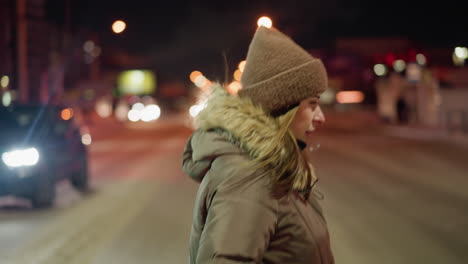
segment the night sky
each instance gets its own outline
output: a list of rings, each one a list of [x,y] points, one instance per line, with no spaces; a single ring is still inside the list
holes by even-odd
[[[131,54],[143,56],[150,59],[154,67],[185,74],[195,69],[205,71],[206,75],[219,77],[224,70],[224,53],[228,61],[228,65],[232,67],[245,58],[249,42],[256,28],[256,21],[262,14],[273,18],[274,26],[289,35],[306,49],[330,47],[336,38],[362,36],[395,36],[406,37],[428,47],[451,47],[457,45],[468,45],[468,26],[466,9],[459,6],[462,1],[437,1],[433,5],[427,1],[387,1],[369,0],[359,1],[337,0],[281,1],[196,1],[114,0],[108,1],[80,0],[73,2],[71,14],[74,29],[86,29],[98,32],[103,47],[117,47]],[[127,30],[121,35],[111,34],[110,27],[115,19],[121,19],[127,22]]]

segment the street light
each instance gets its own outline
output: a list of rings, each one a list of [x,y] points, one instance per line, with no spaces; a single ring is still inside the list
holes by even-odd
[[[454,54],[459,58],[464,60],[468,58],[468,49],[465,47],[456,47],[454,50]]]
[[[126,23],[125,22],[121,20],[119,20],[115,21],[112,25],[112,28],[113,32],[117,34],[121,33],[125,30],[126,26]]]
[[[259,27],[263,26],[267,28],[271,28],[273,24],[271,19],[268,17],[264,16],[260,18],[259,18],[257,22],[258,27]]]
[[[454,64],[458,66],[464,66],[466,58],[467,60],[468,58],[468,49],[465,47],[456,47],[454,50],[452,57]]]

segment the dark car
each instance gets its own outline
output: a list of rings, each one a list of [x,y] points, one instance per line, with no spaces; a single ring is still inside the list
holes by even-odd
[[[64,179],[69,179],[72,185],[79,191],[84,191],[88,189],[87,147],[83,142],[80,127],[74,120],[72,109],[58,106],[42,105],[15,105],[7,107],[0,108],[0,196],[11,195],[30,199],[33,207],[48,207],[52,205],[55,197],[55,186],[58,181]]]

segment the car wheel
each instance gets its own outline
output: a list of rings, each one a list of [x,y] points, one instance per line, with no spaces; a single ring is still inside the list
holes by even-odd
[[[31,202],[33,207],[36,208],[47,208],[52,206],[55,199],[56,192],[55,191],[55,182],[50,179],[47,177],[39,177],[35,190],[31,198]]]
[[[88,167],[87,160],[85,156],[84,156],[80,158],[80,167],[78,171],[73,173],[71,178],[70,180],[73,187],[79,191],[83,192],[88,190],[89,188],[88,175]]]

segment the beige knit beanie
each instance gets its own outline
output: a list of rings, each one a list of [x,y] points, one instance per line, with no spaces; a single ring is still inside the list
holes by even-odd
[[[259,105],[269,114],[273,116],[279,116],[298,105],[303,99],[314,96],[320,95],[327,87],[327,74],[324,66],[321,60],[313,57],[299,46],[290,38],[277,30],[264,27],[259,27],[254,36],[250,44],[247,56],[245,68],[241,80],[243,87],[238,93],[240,97],[249,97],[254,103]]]

